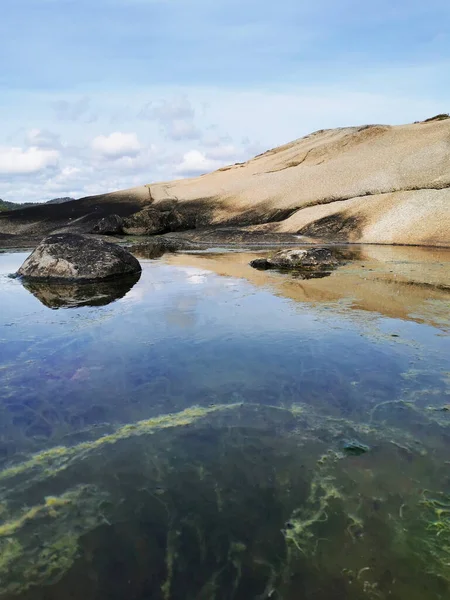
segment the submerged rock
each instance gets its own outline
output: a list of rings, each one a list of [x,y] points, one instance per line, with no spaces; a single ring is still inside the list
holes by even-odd
[[[92,228],[92,233],[96,233],[106,235],[122,234],[123,228],[124,223],[122,217],[115,214],[111,214],[99,220],[97,224]]]
[[[357,440],[347,440],[342,443],[342,448],[345,454],[352,456],[359,456],[366,453],[370,451],[370,447],[367,445]]]
[[[17,274],[27,279],[44,280],[63,280],[92,281],[112,279],[142,272],[139,261],[125,249],[117,245],[84,235],[71,233],[62,233],[48,236],[37,247],[21,266]]]
[[[336,267],[339,263],[329,248],[320,248],[314,247],[305,249],[294,249],[282,250],[270,257],[256,259],[250,262],[251,266],[258,269],[270,269],[274,268],[285,269],[299,269],[332,268]]]

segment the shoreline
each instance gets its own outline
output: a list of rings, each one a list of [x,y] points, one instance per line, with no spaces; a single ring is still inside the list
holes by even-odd
[[[132,248],[136,246],[158,246],[162,248],[166,246],[169,252],[196,250],[206,250],[214,248],[246,249],[259,250],[304,246],[362,247],[366,246],[397,247],[450,250],[450,245],[442,244],[432,244],[428,245],[416,244],[352,242],[353,241],[314,238],[288,233],[271,233],[250,231],[244,228],[219,228],[198,229],[160,235],[145,236],[103,235],[87,234],[107,241]],[[46,235],[30,236],[0,233],[0,252],[33,250]]]

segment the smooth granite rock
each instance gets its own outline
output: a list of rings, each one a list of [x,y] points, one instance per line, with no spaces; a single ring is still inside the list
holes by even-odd
[[[65,281],[69,280],[94,281],[112,279],[141,272],[141,267],[139,262],[133,255],[123,248],[117,245],[85,235],[69,233],[62,233],[49,236],[42,241],[25,261],[16,274],[28,279],[48,280],[52,279]]]

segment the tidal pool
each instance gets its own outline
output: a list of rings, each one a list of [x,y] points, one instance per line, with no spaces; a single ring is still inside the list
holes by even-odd
[[[247,265],[257,253],[221,251],[167,255],[156,260],[142,259],[141,279],[125,282],[120,288],[27,286],[9,276],[25,260],[27,253],[0,253],[0,599],[55,600],[265,600],[447,600],[450,596],[450,251],[412,248],[357,247],[342,250],[345,262],[326,277],[307,279],[288,274],[256,271]]]

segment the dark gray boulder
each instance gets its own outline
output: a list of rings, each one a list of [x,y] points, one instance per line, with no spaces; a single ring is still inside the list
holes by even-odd
[[[190,227],[190,225],[185,217],[177,209],[165,210],[160,210],[152,206],[148,206],[140,211],[124,219],[123,232],[129,235],[156,235],[171,232],[181,231]]]
[[[111,214],[99,220],[93,228],[91,233],[95,233],[105,235],[112,235],[119,234],[123,233],[123,225],[124,225],[122,217],[115,214]]]
[[[162,213],[150,206],[143,209],[124,219],[123,232],[129,235],[153,235],[165,232],[165,226]]]
[[[95,281],[111,279],[142,272],[139,261],[129,252],[120,246],[88,236],[74,233],[61,233],[51,235],[44,239],[36,248],[19,269],[16,275],[32,280],[60,280]]]
[[[269,257],[256,259],[250,262],[251,266],[258,269],[322,269],[326,268],[331,269],[337,266],[339,262],[329,248],[320,248],[314,247],[305,249],[292,249],[282,250]]]

